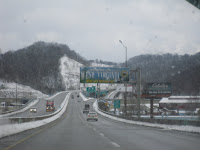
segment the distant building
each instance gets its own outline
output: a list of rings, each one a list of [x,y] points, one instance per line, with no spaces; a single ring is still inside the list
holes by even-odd
[[[1,107],[6,107],[6,102],[1,102]]]
[[[166,109],[173,110],[183,110],[194,111],[198,108],[200,108],[200,96],[172,96],[168,98],[162,98],[159,102],[159,109],[168,108]]]

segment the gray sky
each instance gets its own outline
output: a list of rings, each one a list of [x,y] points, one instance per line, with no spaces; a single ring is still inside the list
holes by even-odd
[[[0,44],[1,52],[3,53],[9,50],[16,50],[28,46],[37,41],[56,42],[69,45],[69,47],[88,59],[100,59],[109,61],[122,62],[125,60],[125,50],[119,41],[120,39],[128,48],[128,58],[141,54],[164,54],[162,53],[194,54],[200,51],[200,10],[191,5],[184,0],[0,0],[1,5],[0,6]]]

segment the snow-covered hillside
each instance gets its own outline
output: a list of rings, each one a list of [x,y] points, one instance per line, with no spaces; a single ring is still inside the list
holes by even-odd
[[[65,85],[66,90],[71,89],[77,89],[82,88],[85,86],[82,84],[80,84],[80,67],[83,67],[84,65],[74,60],[69,58],[65,55],[60,60],[60,69],[63,80],[63,82]],[[100,85],[101,89],[115,89],[116,87],[116,85],[114,84],[102,84]],[[111,66],[95,62],[91,64],[91,67],[113,67]],[[95,86],[98,84],[94,84],[92,83],[90,84],[86,84],[85,87],[88,87]]]
[[[66,90],[71,89],[79,89],[80,77],[80,67],[81,67],[84,65],[74,60],[69,58],[66,55],[64,56],[60,59],[60,72],[62,76],[64,85]]]
[[[99,63],[95,62],[93,62],[92,64],[91,62],[91,67],[113,67],[113,66]]]
[[[0,81],[0,98],[16,98],[16,90],[17,92],[17,97],[20,98],[30,98],[43,97],[48,96],[44,94],[39,91],[33,89],[28,86],[26,86],[19,84],[13,83],[13,82],[11,83]]]

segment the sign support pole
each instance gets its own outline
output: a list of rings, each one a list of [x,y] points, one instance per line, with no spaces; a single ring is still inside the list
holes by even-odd
[[[151,97],[150,100],[150,118],[153,119],[153,97]]]
[[[124,97],[125,95],[124,99],[125,97],[124,101],[125,111],[125,116],[127,116],[127,83],[125,83],[125,94]]]
[[[98,81],[97,86],[97,92],[96,96],[99,101],[99,96],[98,91],[99,93],[99,87],[98,89],[99,85],[98,86],[99,83]]]

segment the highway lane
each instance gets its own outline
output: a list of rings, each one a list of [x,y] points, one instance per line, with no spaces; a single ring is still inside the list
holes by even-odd
[[[63,116],[53,126],[47,125],[47,129],[36,129],[5,138],[0,139],[0,145],[4,144],[4,148],[9,146],[17,142],[20,143],[10,148],[10,149],[19,150],[27,149],[32,150],[39,149],[43,149],[54,150],[52,149],[64,150],[68,149],[73,150],[87,150],[94,149],[99,150],[106,149],[113,150],[111,149],[134,150],[153,150],[157,149],[162,150],[186,150],[190,149],[194,150],[199,149],[200,145],[200,134],[174,131],[160,129],[126,124],[111,120],[101,116],[99,116],[99,121],[86,121],[87,115],[82,113],[84,102],[78,102],[76,98],[70,100],[68,106],[67,110]],[[36,134],[28,138],[27,137],[33,134]],[[24,142],[18,142],[22,140]],[[38,133],[36,132],[41,131]]]
[[[115,121],[99,115],[99,119],[98,123],[95,123],[91,122],[90,124],[91,128],[95,129],[97,132],[101,133],[101,135],[107,138],[116,143],[123,149],[132,150],[130,149],[145,150],[153,150],[157,149],[166,150],[186,150],[190,149],[194,150],[199,149],[200,145],[199,141],[200,139],[200,134],[184,132],[175,131],[156,128],[140,126],[136,125],[132,125],[125,123]],[[78,106],[80,111],[82,109],[83,105],[84,104],[82,104]],[[86,120],[87,117],[83,115],[83,120]]]
[[[0,118],[0,125],[11,124],[9,123],[14,123],[16,122],[11,122],[9,118],[12,117],[33,117],[47,115],[52,113],[54,112],[46,112],[46,99],[42,98],[40,98],[38,103],[35,105],[31,107],[37,108],[37,112],[35,113],[31,113],[29,109],[23,112],[12,115],[11,115],[7,117]],[[60,106],[63,101],[68,93],[69,92],[63,92],[54,97],[49,100],[54,100],[55,106],[55,110],[57,110]]]
[[[42,98],[40,98],[38,103],[35,105],[31,107],[37,108],[37,113],[31,113],[29,109],[28,110],[21,113],[10,116],[8,117],[33,117],[38,116],[47,115],[51,113],[54,113],[52,112],[46,112],[46,99]],[[68,93],[69,92],[63,92],[54,97],[49,100],[54,100],[55,106],[55,110],[57,110],[60,106],[63,101]]]
[[[66,112],[65,113],[60,120],[56,122],[54,126],[47,125],[47,129],[40,129],[36,130],[36,128],[33,132],[27,131],[14,136],[7,137],[2,139],[0,139],[0,145],[3,145],[0,149],[3,148],[2,149],[7,147],[7,149],[20,150],[42,150],[44,149],[53,150],[57,149],[62,150],[71,149],[69,150],[74,150],[87,149],[85,150],[96,149],[113,150],[117,147],[112,144],[108,142],[106,138],[104,138],[91,128],[88,123],[85,123],[81,118],[82,113],[81,113],[76,109],[79,102],[78,103],[76,99],[71,99],[68,104],[68,107]],[[11,146],[16,143],[20,143],[16,145],[12,147]],[[34,137],[30,135],[35,134]],[[36,134],[35,133],[39,132],[40,133]],[[28,138],[30,136],[32,137]]]

